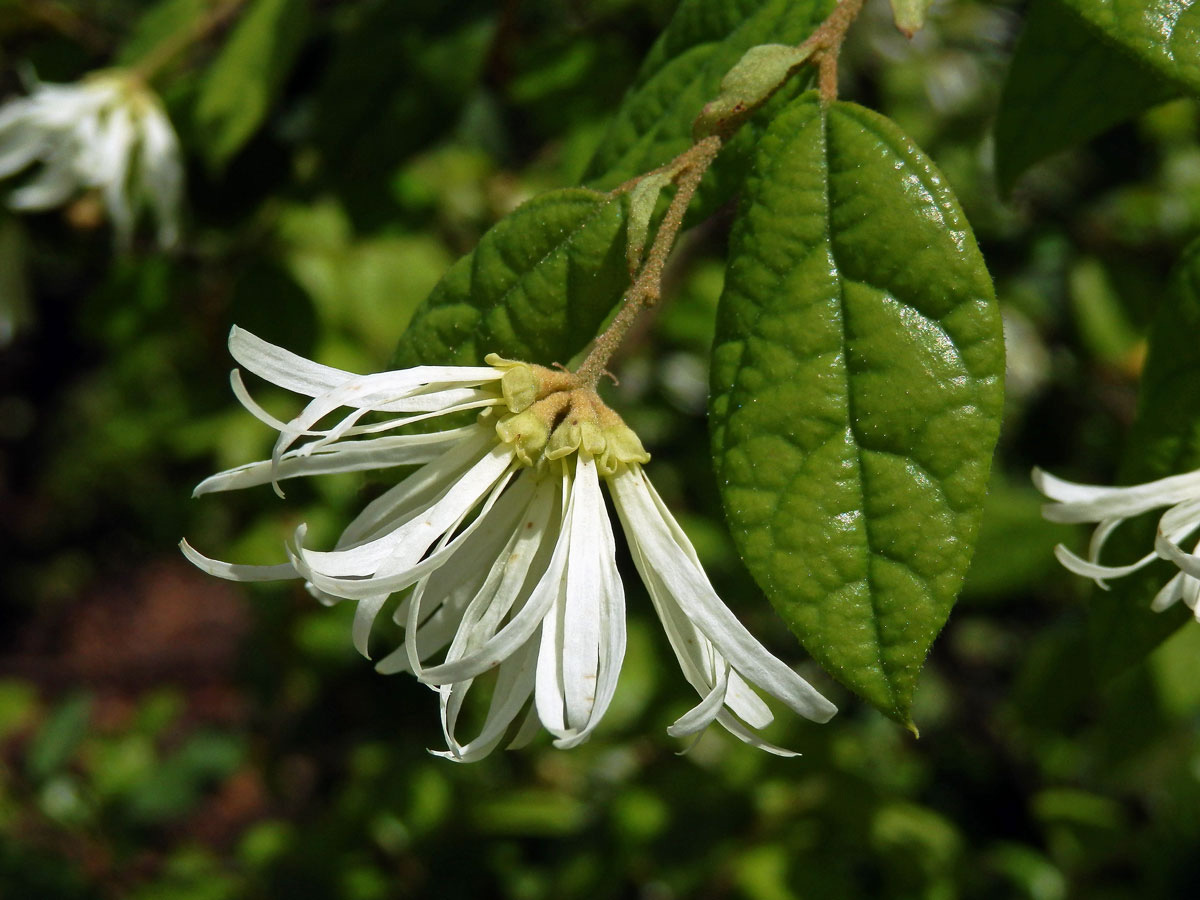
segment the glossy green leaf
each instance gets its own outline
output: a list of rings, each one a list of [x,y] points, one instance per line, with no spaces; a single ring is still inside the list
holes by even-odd
[[[1138,412],[1123,459],[1118,481],[1127,484],[1139,483],[1200,468],[1200,345],[1195,338],[1200,331],[1200,240],[1190,245],[1177,265],[1170,287],[1156,315],[1142,378]],[[1141,659],[1192,616],[1180,603],[1159,614],[1149,608],[1155,593],[1176,570],[1166,562],[1160,562],[1130,576],[1111,582],[1111,591],[1095,591],[1089,605],[1091,649],[1094,666],[1101,677],[1111,677]],[[1111,540],[1111,559],[1132,561],[1152,548],[1157,519],[1152,517],[1133,522]]]
[[[417,309],[396,350],[396,366],[430,363],[477,365],[490,352],[544,364],[565,363],[591,339],[630,283],[625,260],[626,200],[583,189],[567,189],[538,196],[501,221],[486,233],[474,251],[453,265],[427,299]]]
[[[833,103],[825,113],[811,93],[773,120],[759,147],[735,227],[713,354],[711,417],[716,473],[732,531],[747,566],[776,608],[817,661],[884,713],[908,725],[913,687],[929,648],[949,614],[970,562],[1002,409],[1003,340],[993,288],[968,225],[939,172],[889,120],[851,103]]]
[[[244,13],[205,77],[195,106],[195,119],[204,152],[211,165],[218,166],[229,160],[258,129],[279,92],[299,49],[307,27],[308,5],[304,0],[255,0]]]
[[[1007,76],[996,120],[996,171],[1002,190],[1007,191],[1026,168],[1052,154],[1088,140],[1129,117],[1181,93],[1179,87],[1125,49],[1099,36],[1077,12],[1057,0],[1035,0],[1031,6]]]
[[[1186,87],[1194,94],[1200,92],[1200,7],[1189,0],[1064,0],[1065,4],[1077,12],[1088,24],[1162,74]]]
[[[621,104],[594,157],[587,177],[592,185],[605,190],[666,163],[692,145],[692,124],[706,103],[719,96],[722,79],[751,47],[761,44],[797,44],[807,38],[833,7],[831,0],[684,0],[645,60],[635,82]],[[790,87],[785,87],[729,142],[710,171],[693,206],[693,215],[702,215],[729,198],[744,174],[754,147],[768,118],[799,91],[807,75],[796,75]]]

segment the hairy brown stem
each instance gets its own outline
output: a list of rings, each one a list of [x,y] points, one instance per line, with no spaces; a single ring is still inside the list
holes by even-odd
[[[818,89],[822,102],[828,104],[837,99],[837,66],[841,48],[849,28],[861,11],[865,0],[840,0],[837,6],[809,38],[800,45],[801,49],[812,48],[812,58],[818,66]]]
[[[595,388],[609,360],[640,313],[654,305],[660,298],[663,272],[688,207],[705,173],[719,152],[723,140],[715,135],[701,140],[678,158],[672,165],[679,167],[676,192],[655,235],[644,264],[626,295],[620,309],[606,330],[596,339],[590,352],[575,373],[584,386]]]
[[[582,387],[594,388],[605,371],[605,367],[640,314],[657,303],[661,296],[663,272],[690,203],[704,174],[715,159],[723,144],[722,137],[714,134],[704,138],[665,166],[627,181],[614,190],[615,194],[632,190],[641,179],[667,171],[674,173],[676,192],[657,231],[641,268],[610,325],[597,338],[575,375]],[[841,0],[836,7],[799,49],[812,49],[812,60],[817,63],[819,93],[823,103],[830,103],[837,98],[837,60],[848,30],[861,11],[865,0]]]

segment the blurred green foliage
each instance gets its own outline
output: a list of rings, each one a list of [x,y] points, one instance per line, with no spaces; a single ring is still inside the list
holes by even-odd
[[[186,120],[221,40],[180,62],[163,91],[189,150],[189,236],[180,255],[161,258],[148,245],[118,260],[86,196],[64,211],[0,220],[0,531],[5,551],[0,667],[0,896],[18,898],[538,898],[1100,898],[1195,896],[1200,881],[1200,629],[1185,626],[1144,662],[1109,682],[1092,677],[1085,630],[1089,587],[1056,568],[1050,545],[1083,536],[1041,522],[1026,473],[1034,462],[1080,480],[1111,480],[1134,407],[1145,335],[1173,261],[1200,229],[1200,115],[1192,101],[1172,101],[1032,169],[1001,202],[992,173],[990,127],[1020,18],[1009,4],[938,3],[912,42],[895,32],[887,4],[873,4],[850,34],[843,93],[895,118],[942,167],[974,225],[1004,308],[1010,356],[1006,422],[975,566],[915,693],[919,742],[805,667],[843,712],[822,728],[784,718],[772,737],[805,753],[799,760],[777,760],[710,733],[685,757],[663,729],[693,702],[639,586],[630,588],[630,642],[619,694],[595,739],[571,752],[535,745],[461,768],[425,754],[440,743],[434,697],[410,678],[377,676],[351,649],[346,609],[323,609],[294,586],[237,590],[192,571],[173,548],[180,535],[237,561],[273,561],[298,520],[328,538],[382,483],[344,476],[292,487],[285,505],[267,490],[191,502],[189,488],[210,471],[263,455],[269,435],[229,397],[224,337],[233,321],[323,362],[366,371],[383,368],[410,314],[442,272],[500,217],[539,191],[576,184],[644,54],[672,13],[672,0],[305,2],[307,25],[258,125],[217,169],[201,123]],[[690,532],[721,594],[778,655],[796,660],[795,645],[743,570],[721,523],[703,419],[707,360],[729,216],[721,212],[685,237],[669,276],[669,301],[620,362],[611,398],[654,454],[655,482]],[[0,3],[0,57],[5,95],[20,89],[15,66],[28,60],[45,79],[71,80],[120,56],[149,6],[130,0]]]

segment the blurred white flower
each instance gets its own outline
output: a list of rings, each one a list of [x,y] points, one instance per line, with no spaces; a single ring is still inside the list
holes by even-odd
[[[637,437],[595,394],[566,373],[489,356],[487,367],[425,367],[361,376],[315,364],[234,328],[229,341],[236,361],[270,382],[313,398],[304,411],[289,423],[275,420],[250,399],[235,369],[232,386],[245,407],[280,433],[272,457],[204,480],[195,493],[227,490],[320,473],[419,465],[352,520],[331,552],[308,549],[301,525],[282,566],[241,566],[205,558],[183,541],[183,551],[199,567],[219,577],[245,581],[302,578],[323,602],[356,601],[353,641],[365,656],[373,623],[389,597],[410,588],[393,615],[406,632],[402,645],[376,664],[381,673],[408,671],[438,692],[447,750],[438,754],[461,762],[480,759],[507,740],[512,747],[531,738],[541,723],[563,749],[585,741],[600,721],[615,692],[626,643],[624,592],[616,564],[614,535],[600,486],[607,482],[634,558],[686,678],[703,700],[668,729],[673,736],[696,735],[715,720],[746,743],[788,756],[755,733],[773,719],[751,682],[805,717],[824,723],[837,711],[813,687],[764,648],[718,599],[689,541],[648,481],[641,465],[649,459]],[[464,742],[455,735],[464,698],[477,678],[496,668],[489,711],[478,735]],[[405,424],[464,410],[482,410],[472,424],[424,434],[388,434]],[[316,426],[338,409],[350,410],[327,428]],[[362,424],[372,411],[387,416]]]
[[[1083,485],[1061,480],[1037,468],[1033,473],[1034,484],[1044,495],[1057,502],[1043,506],[1043,516],[1050,521],[1065,523],[1097,522],[1086,560],[1059,544],[1055,549],[1056,558],[1070,571],[1091,578],[1102,588],[1107,588],[1105,579],[1123,577],[1143,568],[1159,557],[1173,563],[1181,570],[1166,582],[1151,603],[1154,611],[1162,611],[1181,599],[1200,619],[1200,545],[1188,553],[1179,544],[1200,529],[1200,470],[1134,486],[1118,487]],[[1098,560],[1103,546],[1114,530],[1128,519],[1161,507],[1170,507],[1160,516],[1154,550],[1131,564],[1120,566],[1101,565]]]
[[[8,196],[8,205],[17,210],[46,210],[63,204],[79,190],[99,190],[121,246],[129,246],[140,207],[148,203],[156,217],[158,244],[167,248],[178,240],[183,173],[179,143],[158,97],[134,74],[120,70],[104,70],[73,84],[34,83],[30,94],[0,105],[0,179],[14,174],[36,162],[42,162],[42,170]]]

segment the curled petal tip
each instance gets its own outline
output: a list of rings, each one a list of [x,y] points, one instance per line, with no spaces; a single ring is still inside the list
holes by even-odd
[[[838,708],[833,703],[826,701],[827,705],[816,708],[813,712],[811,720],[819,724],[823,724],[828,722],[838,713]]]

